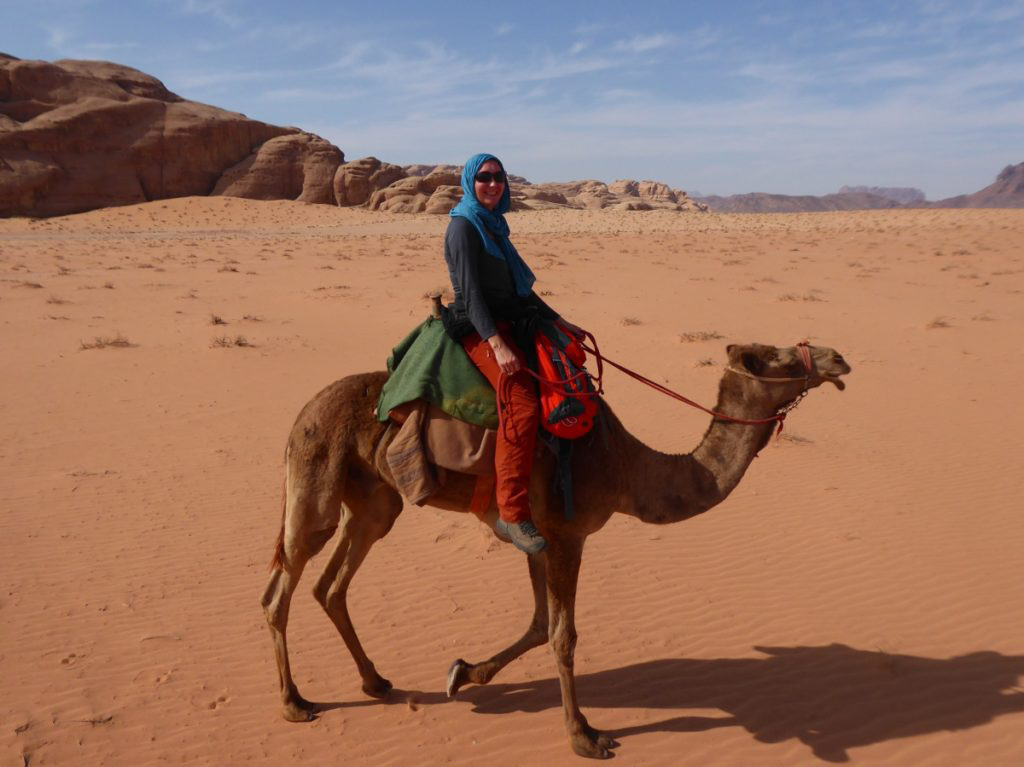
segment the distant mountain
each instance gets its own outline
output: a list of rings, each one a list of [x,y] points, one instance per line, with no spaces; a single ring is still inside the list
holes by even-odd
[[[928,204],[930,207],[953,208],[1024,208],[1024,162],[1014,165],[1008,165],[999,174],[994,183],[972,194],[953,197]]]
[[[927,198],[922,190],[910,187],[886,187],[864,186],[844,186],[839,189],[840,194],[862,193],[875,195],[887,198],[901,204],[908,204],[924,202]]]
[[[880,195],[859,192],[819,196],[803,195],[799,196],[765,193],[752,193],[727,196],[708,196],[695,199],[710,206],[712,212],[725,213],[778,213],[840,211],[896,208],[901,207],[899,203]]]
[[[922,191],[918,189],[857,186],[843,186],[839,193],[820,196],[803,195],[799,196],[764,193],[753,193],[728,196],[705,196],[691,195],[692,199],[708,204],[713,212],[731,213],[809,212],[884,209],[905,207],[970,208],[1024,208],[1024,163],[1004,167],[994,183],[972,194],[953,197],[934,202],[927,202]]]

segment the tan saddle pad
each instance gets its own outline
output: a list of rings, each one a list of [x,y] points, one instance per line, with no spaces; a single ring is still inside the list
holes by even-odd
[[[421,505],[440,487],[433,466],[485,478],[494,477],[495,431],[459,420],[423,400],[414,400],[394,408],[388,417],[401,428],[386,450],[386,460],[400,492],[412,503]]]

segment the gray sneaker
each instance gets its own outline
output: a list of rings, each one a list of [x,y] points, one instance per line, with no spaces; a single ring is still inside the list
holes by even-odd
[[[499,518],[495,526],[499,535],[509,540],[522,551],[528,554],[540,553],[546,546],[546,542],[530,519],[517,523],[508,523]]]

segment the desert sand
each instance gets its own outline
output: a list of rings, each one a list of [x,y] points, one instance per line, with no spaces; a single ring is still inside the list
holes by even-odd
[[[0,461],[0,751],[3,765],[291,764],[578,764],[565,739],[554,661],[545,647],[510,665],[493,683],[444,697],[445,671],[456,656],[479,661],[520,635],[530,618],[531,598],[523,554],[498,541],[470,515],[409,506],[360,570],[349,596],[353,618],[371,658],[397,688],[386,703],[364,697],[351,657],[309,592],[325,554],[314,560],[293,605],[288,642],[297,683],[324,711],[313,724],[282,721],[270,638],[258,603],[280,521],[283,447],[293,418],[310,397],[337,377],[382,368],[391,347],[428,314],[425,295],[448,284],[440,248],[447,216],[397,215],[298,203],[188,197],[46,220],[0,220],[0,329],[3,352]],[[576,671],[581,704],[592,724],[618,737],[617,761],[637,765],[1019,765],[1024,763],[1024,472],[1021,339],[1024,328],[1024,210],[919,210],[746,216],[558,210],[510,214],[514,240],[539,276],[538,289],[563,315],[596,333],[604,353],[706,404],[713,404],[728,342],[787,344],[803,338],[841,350],[853,368],[844,393],[828,386],[811,393],[724,504],[691,521],[658,528],[618,515],[587,543],[577,604]],[[686,452],[700,440],[709,418],[610,371],[605,395],[632,433],[665,452]]]

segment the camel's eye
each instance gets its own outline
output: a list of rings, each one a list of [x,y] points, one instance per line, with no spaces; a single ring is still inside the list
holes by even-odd
[[[845,364],[845,361],[842,355],[838,353],[833,353],[833,362],[840,364]]]

